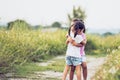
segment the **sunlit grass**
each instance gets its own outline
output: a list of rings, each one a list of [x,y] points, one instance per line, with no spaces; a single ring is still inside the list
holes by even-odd
[[[99,79],[106,80],[119,80],[120,79],[119,75],[120,77],[120,57],[119,52],[120,54],[120,49],[117,49],[117,50],[113,52],[109,55],[107,57],[107,61],[106,62],[101,68],[97,73],[96,71],[96,75],[94,77],[95,80],[101,80]]]
[[[65,59],[59,59],[57,60],[53,63],[47,66],[48,70],[58,71],[59,72],[63,72],[65,64]]]
[[[52,63],[47,66],[41,66],[37,64],[39,63],[35,64],[37,63],[27,63],[23,65],[19,66],[20,65],[15,65],[15,72],[12,72],[16,74],[13,76],[18,77],[25,77],[33,74],[33,77],[35,72],[48,71],[62,72],[63,72],[65,64],[65,60],[63,59],[56,59],[54,63]]]
[[[63,30],[59,30],[52,32],[47,31],[47,32],[39,30],[29,30],[23,31],[5,30],[0,30],[0,68],[1,73],[4,72],[8,72],[12,70],[7,70],[13,68],[17,75],[18,74],[23,76],[29,74],[27,73],[32,73],[35,71],[39,71],[50,70],[62,72],[64,68],[65,64],[64,58],[63,60],[56,60],[55,63],[51,64],[50,65],[45,67],[34,65],[33,61],[34,62],[39,62],[43,61],[47,59],[48,60],[52,58],[50,57],[56,57],[54,56],[65,54],[66,51],[65,36],[67,32]],[[112,54],[111,60],[110,61],[112,62],[108,62],[111,66],[114,60],[118,59],[119,62],[119,59],[119,52],[115,51],[119,49],[120,49],[120,35],[118,34],[110,36],[104,37],[93,35],[87,34],[87,43],[85,51],[87,52],[85,53],[96,57],[105,56],[115,52],[117,54]],[[119,73],[118,71],[117,75]],[[114,65],[113,68],[115,65],[114,63]],[[113,61],[111,61],[112,59]],[[108,66],[107,64],[106,66]],[[109,67],[108,68],[109,70]],[[106,69],[107,71],[107,68]]]
[[[14,63],[15,64],[21,65],[27,62],[29,62],[34,61],[32,62],[40,61],[46,59],[48,59],[51,55],[51,57],[62,54],[65,54],[66,47],[65,42],[65,34],[66,34],[64,30],[58,30],[54,32],[42,32],[41,30],[37,30],[33,31],[35,30],[23,31],[15,31],[3,30],[5,31],[0,31],[0,66],[4,65],[4,67],[9,67],[7,66],[13,67]]]

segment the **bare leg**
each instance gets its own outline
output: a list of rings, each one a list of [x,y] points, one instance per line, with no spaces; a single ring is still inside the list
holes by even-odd
[[[81,80],[81,66],[79,65],[77,65],[75,69],[76,69],[77,80]]]
[[[75,66],[72,65],[71,67],[70,74],[69,76],[70,80],[73,80],[75,70]]]
[[[83,79],[86,80],[87,80],[87,67],[86,62],[82,62],[82,66],[83,74]]]
[[[66,65],[64,70],[62,80],[66,80],[67,73],[68,73],[70,66]]]

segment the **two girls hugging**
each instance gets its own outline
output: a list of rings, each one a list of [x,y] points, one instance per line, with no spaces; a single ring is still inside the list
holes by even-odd
[[[82,66],[83,78],[85,80],[87,80],[87,70],[86,59],[85,52],[84,50],[85,46],[87,39],[86,41],[85,30],[85,26],[83,21],[78,19],[73,19],[71,23],[71,25],[68,31],[66,43],[68,45],[67,47],[66,56],[65,61],[66,59],[66,65],[64,69],[63,74],[62,80],[66,80],[66,76],[67,76],[69,69],[70,71],[70,75],[69,79],[70,78],[69,80],[73,80],[74,72],[76,71],[77,80],[81,80],[81,68]]]

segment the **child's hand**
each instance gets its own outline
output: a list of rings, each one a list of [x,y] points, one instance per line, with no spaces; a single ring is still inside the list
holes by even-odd
[[[66,34],[66,38],[70,37],[68,36],[70,35]]]
[[[68,35],[66,42],[67,45],[70,41],[71,44],[73,41],[73,39],[69,36]]]
[[[70,43],[69,42],[68,38],[67,37],[66,44]]]
[[[68,41],[71,43],[74,41],[71,37],[68,37]]]

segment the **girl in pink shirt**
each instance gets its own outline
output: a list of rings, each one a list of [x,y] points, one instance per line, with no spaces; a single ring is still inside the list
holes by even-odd
[[[87,80],[87,66],[86,61],[85,50],[84,52],[86,42],[87,42],[85,34],[85,27],[82,34],[82,36],[84,40],[84,41],[79,44],[74,42],[73,43],[74,46],[80,47],[80,53],[82,57],[82,62],[81,67],[82,65],[83,78],[85,80]],[[70,80],[74,80],[73,79],[75,68],[75,66],[73,66],[71,67],[70,76]],[[74,24],[74,22],[79,21],[83,22],[84,23],[83,21],[78,19],[74,19],[71,23],[72,24]],[[71,38],[71,40],[72,40],[72,39]]]

